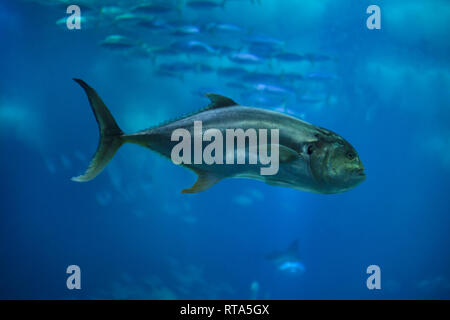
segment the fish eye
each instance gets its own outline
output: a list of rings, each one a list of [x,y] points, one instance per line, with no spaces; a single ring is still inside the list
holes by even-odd
[[[307,149],[308,156],[309,155],[311,155],[313,153],[314,149],[313,145],[309,145]]]
[[[347,152],[347,154],[346,155],[349,160],[353,160],[355,158],[355,154],[352,152]]]

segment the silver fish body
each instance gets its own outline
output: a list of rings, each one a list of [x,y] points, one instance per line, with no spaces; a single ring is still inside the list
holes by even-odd
[[[347,191],[362,182],[365,177],[361,161],[354,148],[345,140],[333,132],[279,112],[239,105],[229,98],[214,94],[207,94],[212,103],[204,110],[168,123],[132,134],[124,134],[117,125],[106,107],[93,89],[81,80],[76,80],[86,92],[100,127],[100,144],[96,154],[85,174],[73,180],[78,181],[88,181],[95,177],[106,165],[120,146],[128,142],[143,146],[159,153],[171,159],[171,153],[178,141],[172,141],[172,133],[178,129],[184,129],[194,138],[194,123],[201,122],[202,132],[212,129],[219,130],[224,138],[228,129],[257,130],[278,130],[279,164],[278,172],[273,175],[262,175],[260,170],[263,164],[251,164],[247,161],[243,164],[224,164],[188,163],[181,164],[199,175],[197,182],[190,189],[184,189],[182,193],[194,193],[203,191],[225,178],[247,178],[260,180],[271,185],[288,187],[304,191],[319,193],[337,193]]]

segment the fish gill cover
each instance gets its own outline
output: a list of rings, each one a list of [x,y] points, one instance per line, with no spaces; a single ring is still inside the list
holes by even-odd
[[[450,133],[450,85],[449,56],[450,4],[445,0],[425,1],[342,1],[238,0],[122,1],[8,0],[0,2],[0,71],[0,163],[2,182],[0,237],[0,298],[7,299],[315,299],[450,299],[449,217]],[[205,93],[217,93],[244,105],[288,115],[328,129],[350,142],[363,162],[368,178],[354,189],[338,194],[314,194],[245,179],[225,179],[210,189],[194,195],[180,194],[180,190],[195,183],[195,175],[158,154],[131,144],[124,145],[96,179],[82,185],[69,179],[85,170],[98,143],[98,129],[86,98],[71,78],[83,79],[97,92],[124,132],[131,133],[165,124],[209,105]],[[73,264],[81,269],[81,290],[68,290],[66,269]],[[369,290],[368,281],[372,264],[380,267],[381,289]],[[380,29],[370,29],[368,6],[377,5],[381,13]],[[79,21],[75,9],[66,11],[71,4],[80,9]]]

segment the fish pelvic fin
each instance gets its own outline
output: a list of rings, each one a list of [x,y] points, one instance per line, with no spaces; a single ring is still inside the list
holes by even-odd
[[[184,189],[180,192],[184,194],[189,193],[198,193],[204,191],[208,189],[220,181],[222,178],[208,172],[196,170],[194,170],[198,176],[197,180],[193,186],[187,189]]]
[[[100,135],[100,140],[96,151],[85,173],[70,180],[80,182],[85,182],[93,179],[102,171],[117,151],[124,144],[123,132],[119,127],[108,109],[94,89],[93,89],[82,80],[78,79],[72,79],[76,82],[84,89],[98,124]]]

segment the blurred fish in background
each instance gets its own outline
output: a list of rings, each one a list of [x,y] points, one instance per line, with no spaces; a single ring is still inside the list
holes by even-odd
[[[274,264],[276,268],[280,271],[299,274],[305,272],[306,269],[304,265],[301,261],[299,251],[298,240],[295,240],[290,244],[288,248],[282,251],[272,253],[267,255],[267,260]]]

